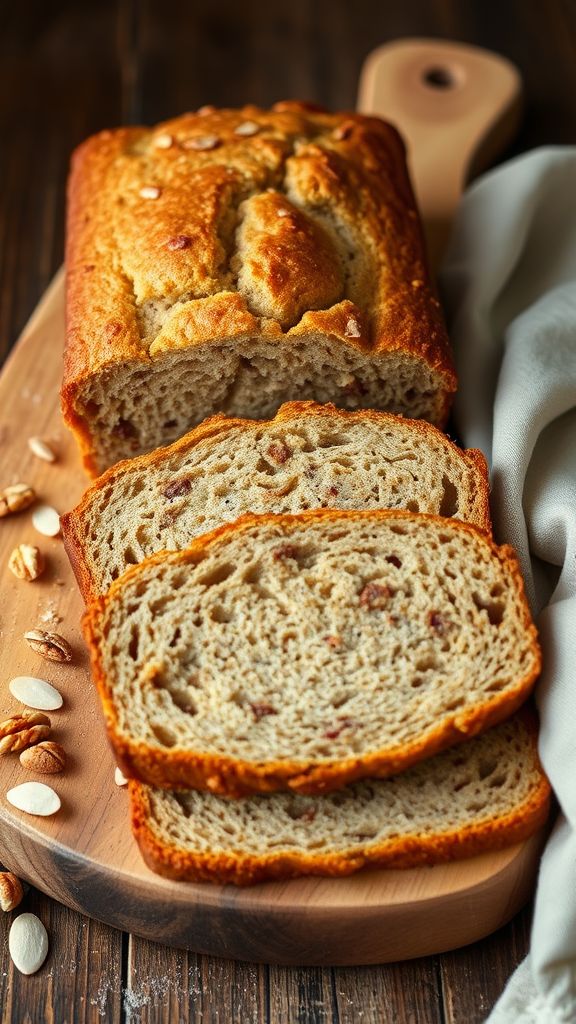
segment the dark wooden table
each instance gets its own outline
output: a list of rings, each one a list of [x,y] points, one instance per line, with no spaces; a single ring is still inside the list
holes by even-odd
[[[8,352],[62,259],[65,181],[70,150],[86,136],[101,128],[127,122],[153,122],[205,103],[232,105],[249,100],[265,105],[284,97],[309,98],[333,108],[353,107],[362,60],[376,45],[401,36],[436,36],[481,45],[506,55],[519,66],[526,83],[526,117],[512,154],[543,144],[576,143],[576,6],[568,0],[549,0],[545,5],[518,0],[492,5],[479,0],[219,0],[149,0],[20,0],[0,5],[0,357]],[[4,1024],[74,1024],[128,1021],[132,1024],[333,1024],[441,1024],[475,1024],[484,1020],[529,943],[530,907],[492,938],[453,953],[395,965],[357,968],[287,968],[230,962],[165,948],[83,918],[37,892],[30,892],[23,908],[39,914],[51,934],[51,955],[40,973],[27,979],[11,968],[6,945],[11,915],[1,915],[0,934],[3,945],[0,978],[0,1018]]]

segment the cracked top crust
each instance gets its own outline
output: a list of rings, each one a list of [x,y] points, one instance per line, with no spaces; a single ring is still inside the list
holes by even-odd
[[[268,111],[251,106],[236,110],[201,109],[149,129],[137,127],[102,132],[86,141],[74,154],[70,179],[67,243],[67,345],[64,389],[94,373],[127,360],[148,362],[167,351],[238,336],[262,336],[281,341],[284,335],[319,330],[363,351],[415,353],[445,378],[448,391],[455,387],[449,347],[439,307],[431,290],[418,217],[405,166],[404,147],[396,129],[377,118],[350,113],[332,114],[302,103],[284,101]]]

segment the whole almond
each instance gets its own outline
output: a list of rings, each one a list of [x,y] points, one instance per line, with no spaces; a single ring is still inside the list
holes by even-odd
[[[6,736],[0,740],[0,755],[22,750],[46,739],[50,731],[50,725],[35,725],[30,728],[25,728]]]
[[[33,581],[41,575],[45,568],[45,560],[40,550],[36,546],[25,544],[19,544],[12,552],[8,562],[8,566],[11,571],[17,578],[29,581]]]
[[[16,908],[22,901],[24,894],[22,885],[19,879],[11,872],[0,872],[0,907],[4,912],[8,912]]]
[[[45,741],[28,748],[22,752],[19,759],[22,766],[28,770],[37,772],[43,774],[54,774],[62,771],[66,764],[66,755],[62,746],[56,742],[50,741]]]
[[[39,629],[28,630],[24,635],[25,640],[34,651],[46,659],[59,662],[69,662],[72,658],[72,650],[67,640],[59,634]]]
[[[34,974],[43,964],[48,953],[48,935],[45,927],[36,915],[29,913],[20,914],[14,921],[9,932],[9,950],[12,961],[18,970],[25,975]]]
[[[52,448],[44,441],[38,437],[30,437],[28,440],[28,445],[33,454],[44,461],[52,463],[56,460],[56,455]]]
[[[26,484],[19,483],[6,487],[0,491],[0,518],[19,512],[29,507],[36,500],[36,494],[33,488]]]

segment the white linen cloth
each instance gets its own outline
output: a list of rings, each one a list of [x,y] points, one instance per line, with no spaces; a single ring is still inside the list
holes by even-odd
[[[536,694],[541,720],[540,753],[562,810],[543,856],[538,884],[529,957],[519,966],[489,1017],[489,1024],[574,1024],[576,1020],[576,148],[557,147],[538,150],[494,170],[472,185],[462,202],[440,280],[451,326],[460,386],[455,407],[456,426],[465,445],[482,448],[491,465],[492,503],[496,539],[513,543],[521,559],[528,592],[540,633],[544,656],[543,672]]]

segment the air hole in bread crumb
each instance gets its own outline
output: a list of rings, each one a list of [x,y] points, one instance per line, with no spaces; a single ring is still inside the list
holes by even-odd
[[[498,679],[493,681],[490,685],[484,687],[484,692],[489,693],[499,692],[502,688],[502,681]]]
[[[490,624],[494,626],[499,626],[502,622],[504,614],[504,603],[496,600],[488,600],[484,599],[475,591],[473,597],[474,603],[478,609],[486,611]]]
[[[169,643],[169,647],[174,648],[181,637],[181,631],[180,627],[177,627],[174,632],[172,637]]]
[[[214,569],[200,577],[196,581],[198,585],[208,587],[216,585],[225,581],[235,572],[236,566],[231,563],[225,563],[214,568]]]
[[[177,740],[174,734],[162,724],[158,723],[151,723],[151,730],[160,744],[165,747],[172,747],[176,745]]]
[[[417,689],[421,687],[424,681],[421,677],[417,676],[415,676],[411,681],[410,685],[412,689]]]
[[[420,510],[418,502],[414,500],[410,500],[406,505],[406,509],[417,514]]]
[[[455,516],[458,512],[458,494],[457,489],[453,482],[444,474],[442,478],[442,486],[443,492],[438,514],[445,517],[450,517]]]
[[[390,527],[390,531],[395,534],[401,536],[406,536],[408,532],[406,527],[400,525],[392,524]]]
[[[128,652],[133,661],[137,661],[138,659],[140,634],[138,626],[136,624],[132,624],[131,628],[130,639],[128,648]]]
[[[212,621],[225,624],[230,622],[232,617],[230,613],[225,610],[221,605],[215,605],[210,608],[209,616]]]
[[[488,784],[490,788],[502,787],[507,781],[505,773],[499,773],[491,778]]]

